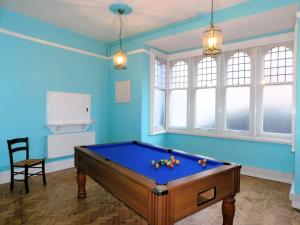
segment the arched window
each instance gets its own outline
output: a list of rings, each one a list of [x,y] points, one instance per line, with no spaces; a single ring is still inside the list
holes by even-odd
[[[205,57],[199,61],[197,65],[196,78],[196,128],[207,129],[215,129],[216,101],[216,96],[217,74],[217,64],[215,59],[211,57]]]
[[[293,74],[293,55],[292,50],[284,46],[276,46],[271,49],[265,54],[264,59],[263,89],[263,132],[268,133],[272,133],[291,134],[292,103]]]
[[[181,128],[187,127],[187,99],[188,77],[188,63],[183,60],[175,62],[171,67],[170,82],[169,110],[169,125],[170,127]]]
[[[251,59],[247,53],[238,51],[231,56],[227,61],[226,98],[226,130],[245,131],[249,131],[250,100],[250,94],[251,72]]]

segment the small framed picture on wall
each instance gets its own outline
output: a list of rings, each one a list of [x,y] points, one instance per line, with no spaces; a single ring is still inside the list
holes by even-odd
[[[115,86],[115,102],[118,103],[130,103],[131,101],[131,84],[130,80],[125,80],[127,81],[116,81]]]

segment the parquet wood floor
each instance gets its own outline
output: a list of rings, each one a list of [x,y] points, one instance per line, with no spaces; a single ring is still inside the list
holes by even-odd
[[[8,184],[0,185],[0,225],[93,225],[146,225],[145,221],[106,191],[99,185],[90,179],[87,179],[87,198],[78,200],[76,195],[77,189],[75,168],[47,174],[47,186],[43,186],[41,177],[34,177],[30,179],[30,194],[24,194],[24,190],[23,183],[16,183],[14,192],[10,192]],[[277,182],[269,181],[245,176],[241,176],[241,192],[236,198],[236,212],[234,225],[300,225],[300,212],[291,208],[288,196],[290,185]],[[221,203],[218,203],[181,221],[177,222],[176,225],[222,225]]]

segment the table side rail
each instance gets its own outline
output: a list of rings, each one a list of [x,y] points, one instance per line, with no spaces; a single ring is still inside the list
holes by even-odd
[[[210,176],[203,177],[198,179],[194,179],[189,182],[185,182],[172,188],[169,188],[169,192],[171,196],[171,200],[173,207],[174,218],[174,222],[182,219],[194,213],[210,206],[211,205],[228,197],[234,197],[239,190],[240,183],[239,182],[240,171],[240,167],[235,167],[228,170],[223,171]]]
[[[151,182],[145,183],[133,175],[129,173],[127,175],[126,168],[124,170],[121,168],[116,169],[114,165],[109,161],[102,160],[97,158],[95,158],[84,152],[80,150],[76,152],[77,161],[76,165],[79,170],[85,173],[98,183],[102,185],[106,189],[119,199],[130,207],[147,220],[149,216],[148,214],[149,212],[148,208],[150,203],[149,202],[149,196],[151,195],[152,189],[155,185]]]

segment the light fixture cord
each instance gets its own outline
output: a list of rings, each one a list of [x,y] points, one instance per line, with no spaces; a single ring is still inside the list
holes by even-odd
[[[123,23],[123,12],[121,11],[119,11],[119,15],[120,25],[119,38],[120,50],[122,50],[122,37]]]
[[[212,0],[211,7],[211,18],[210,25],[213,26],[214,24],[213,20],[214,18],[214,12],[213,14],[214,6],[214,1]]]

